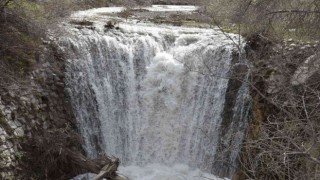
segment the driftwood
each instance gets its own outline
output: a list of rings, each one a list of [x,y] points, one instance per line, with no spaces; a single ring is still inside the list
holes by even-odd
[[[115,160],[110,162],[103,167],[100,171],[98,175],[91,180],[99,180],[103,178],[112,179],[112,180],[115,179],[119,179],[118,174],[117,176],[116,172],[120,163],[119,159],[117,157]]]
[[[120,161],[117,157],[113,160],[109,157],[104,154],[100,155],[97,159],[91,160],[86,157],[80,153],[77,153],[69,152],[69,156],[72,156],[72,164],[76,165],[78,170],[78,174],[91,173],[98,174],[97,176],[92,179],[95,180],[100,180],[104,178],[108,179],[109,180],[125,180],[125,179],[119,176],[118,176],[116,172],[120,163]]]

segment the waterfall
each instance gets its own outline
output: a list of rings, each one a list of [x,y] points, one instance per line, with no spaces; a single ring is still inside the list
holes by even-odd
[[[70,26],[68,35],[61,40],[60,45],[67,57],[66,74],[67,92],[70,96],[74,114],[77,120],[78,128],[84,140],[84,148],[88,156],[93,158],[102,153],[119,157],[123,166],[138,165],[143,166],[156,163],[165,165],[182,164],[211,173],[220,139],[227,91],[232,63],[234,46],[230,38],[235,36],[226,37],[223,33],[213,29],[205,29],[146,24],[122,23],[119,29],[106,30],[99,23],[95,30],[85,28],[79,29]],[[244,93],[248,93],[242,85],[237,96],[242,97]],[[242,106],[241,98],[237,98],[236,106]],[[240,107],[234,107],[236,113],[241,113]],[[237,155],[232,154],[232,161],[235,161]]]

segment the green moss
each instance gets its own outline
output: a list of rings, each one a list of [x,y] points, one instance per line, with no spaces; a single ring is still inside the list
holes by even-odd
[[[1,60],[2,60],[8,64],[10,69],[19,75],[22,75],[28,71],[33,63],[34,63],[36,58],[36,54],[38,53],[40,44],[40,39],[20,31],[16,28],[10,35],[3,38],[3,42],[7,43],[5,44],[0,44],[0,49],[2,45],[5,49],[6,50],[2,52],[1,57],[2,55]],[[9,31],[13,27],[7,27],[3,26],[4,30],[5,32],[5,30]],[[13,48],[5,48],[7,47],[15,47]]]
[[[43,6],[38,3],[32,1],[24,0],[19,0],[21,1],[13,2],[9,3],[8,8],[13,9],[17,9],[22,10],[25,14],[27,16],[35,20],[39,20],[42,21],[43,15],[45,12],[45,10]]]

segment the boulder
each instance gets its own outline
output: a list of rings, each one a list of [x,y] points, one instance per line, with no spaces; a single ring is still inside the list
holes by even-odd
[[[304,61],[297,69],[291,79],[291,84],[294,85],[299,85],[304,83],[314,74],[319,71],[320,67],[320,53],[318,53],[316,54],[311,56]]]

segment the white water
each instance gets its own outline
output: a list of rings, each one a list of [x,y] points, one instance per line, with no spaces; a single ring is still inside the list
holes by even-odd
[[[68,64],[66,68],[67,88],[78,124],[79,129],[84,139],[84,148],[90,157],[94,157],[103,152],[120,158],[122,165],[127,166],[120,169],[120,173],[137,180],[184,179],[207,179],[202,176],[215,177],[195,169],[200,169],[205,172],[211,172],[219,136],[219,129],[221,124],[229,73],[231,65],[233,43],[220,32],[215,30],[166,26],[155,26],[151,24],[138,24],[122,23],[119,30],[104,30],[101,21],[95,22],[96,30],[83,29],[79,30],[72,27],[67,27],[70,34],[61,41],[61,46],[68,57]],[[184,164],[184,166],[176,166],[172,167],[173,164]]]
[[[182,12],[190,12],[195,11],[199,9],[199,7],[195,6],[189,6],[191,5],[187,6],[173,5],[153,5],[150,7],[148,7],[142,8],[150,11],[156,11],[167,12],[171,11]]]
[[[217,177],[211,174],[205,173],[199,170],[196,170],[192,169],[186,165],[175,165],[171,167],[158,164],[151,164],[143,167],[135,166],[121,167],[120,166],[119,171],[121,175],[133,180],[224,180],[222,179]]]
[[[147,10],[153,12],[182,12],[187,13],[195,11],[199,9],[199,7],[195,6],[185,6],[167,5],[153,5],[149,7],[145,7],[135,8],[138,9],[142,9]],[[84,18],[87,17],[89,18],[95,15],[100,14],[104,14],[108,13],[110,14],[114,13],[118,13],[125,10],[127,8],[121,7],[105,7],[103,8],[97,8],[84,11],[80,11],[76,12],[71,16],[76,17],[80,17]]]

